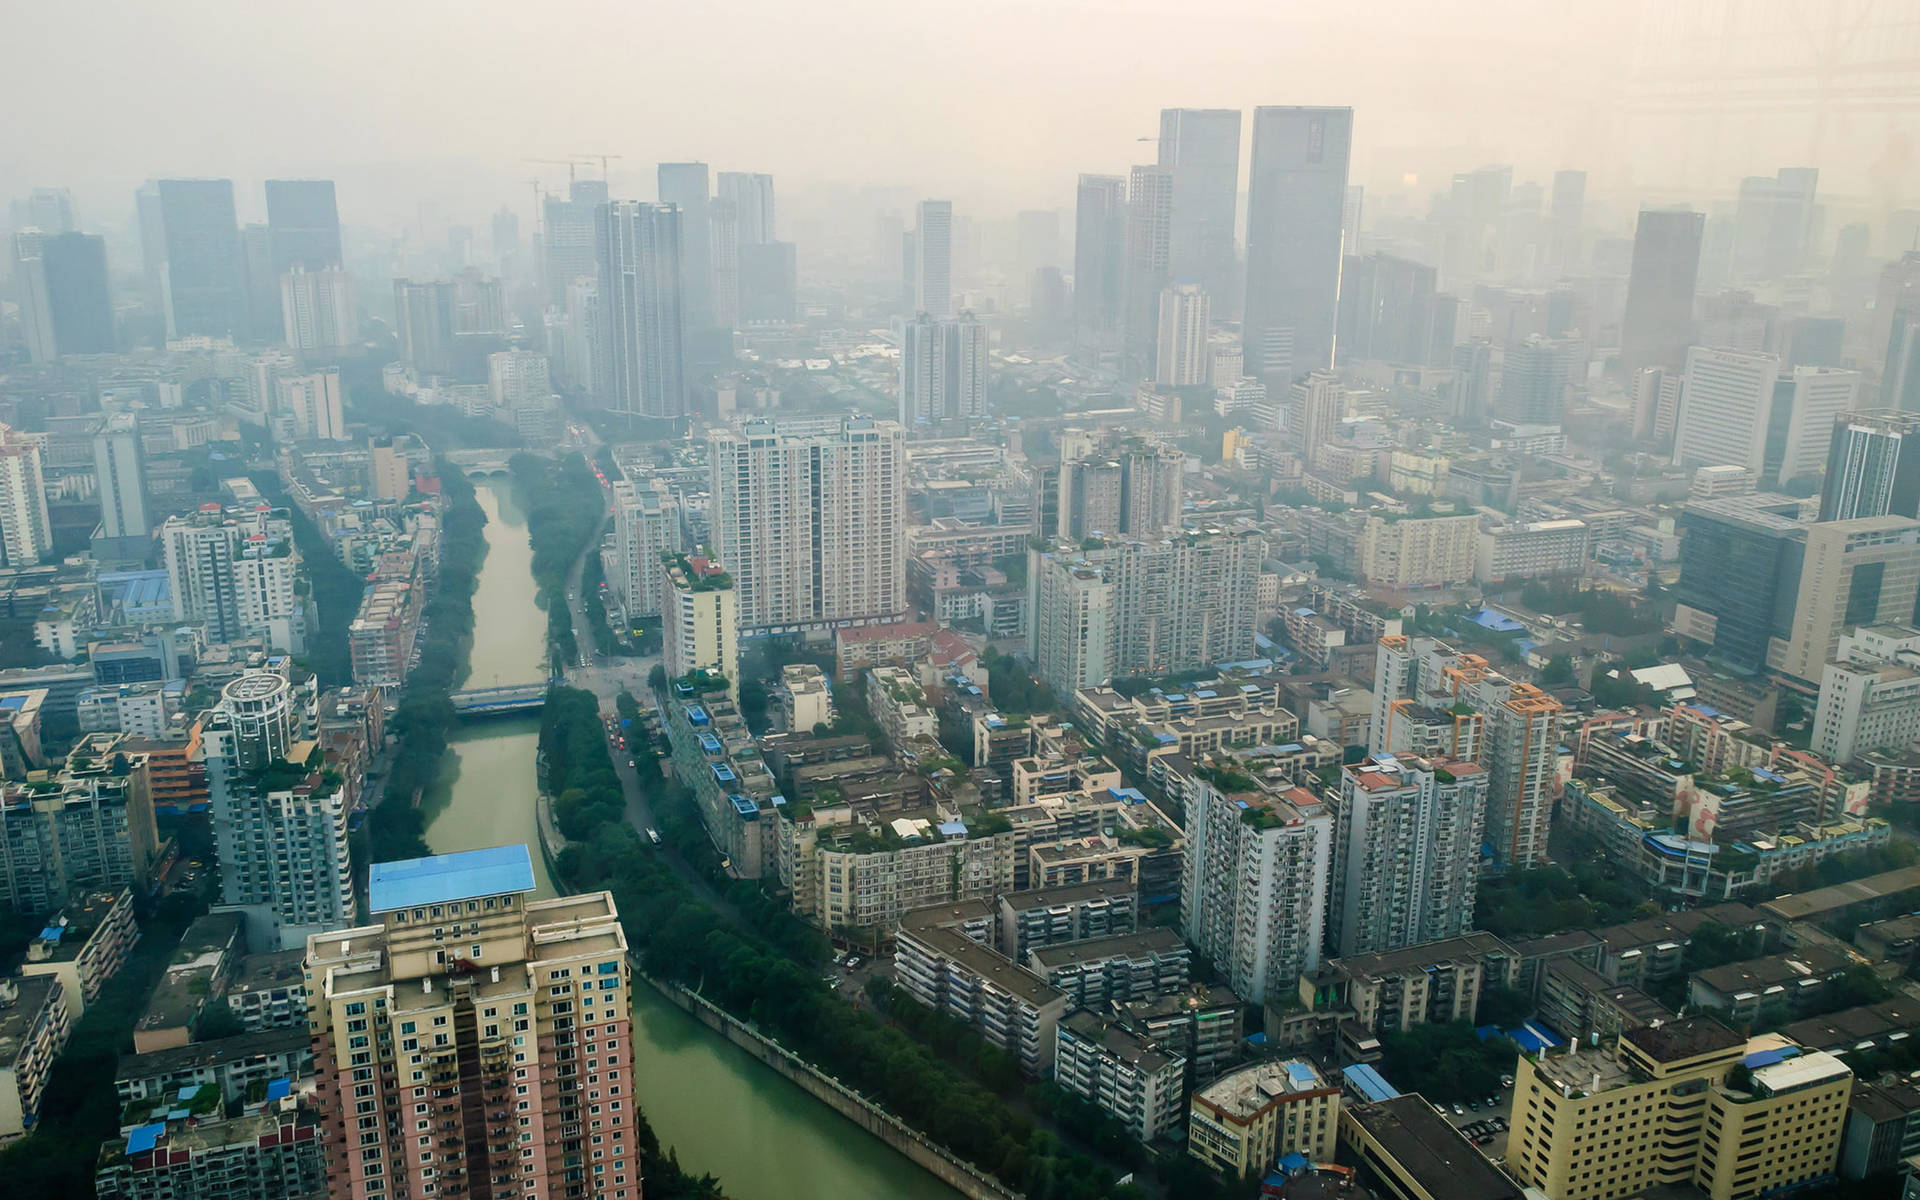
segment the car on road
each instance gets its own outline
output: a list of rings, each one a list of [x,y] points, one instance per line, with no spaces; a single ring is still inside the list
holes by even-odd
[[[652,844],[656,846],[660,845],[662,840],[660,835],[657,829],[650,827],[646,829],[646,834]]]
[[[627,760],[629,768],[637,768],[637,760],[631,758]]]
[[[1451,1110],[1455,1116],[1465,1116],[1467,1110],[1461,1103],[1456,1102],[1451,1105]]]

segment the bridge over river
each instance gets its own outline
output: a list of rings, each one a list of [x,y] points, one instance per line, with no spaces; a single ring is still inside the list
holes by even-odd
[[[542,709],[548,688],[545,683],[498,687],[466,689],[451,693],[450,700],[457,714],[468,719],[536,713]]]

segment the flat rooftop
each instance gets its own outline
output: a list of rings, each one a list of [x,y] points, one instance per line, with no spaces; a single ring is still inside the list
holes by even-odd
[[[1272,1103],[1313,1092],[1335,1090],[1313,1065],[1303,1060],[1278,1060],[1261,1063],[1235,1071],[1198,1090],[1195,1095],[1223,1112],[1244,1120]]]
[[[535,883],[528,846],[519,844],[473,850],[372,865],[369,882],[369,911],[376,914],[407,908],[535,890]]]
[[[1764,911],[1788,921],[1817,918],[1834,911],[1920,888],[1920,866],[1910,866],[1846,883],[1780,897],[1763,905]]]
[[[1151,1043],[1114,1024],[1100,1019],[1091,1012],[1080,1010],[1066,1018],[1062,1024],[1082,1040],[1098,1044],[1109,1054],[1149,1074],[1155,1074],[1174,1064],[1185,1062],[1180,1056],[1167,1054]]]
[[[1780,1032],[1797,1044],[1811,1048],[1841,1052],[1867,1048],[1920,1028],[1920,1001],[1902,997],[1796,1021],[1783,1027]]]
[[[1037,948],[1029,951],[1029,958],[1036,969],[1040,971],[1113,959],[1172,954],[1182,950],[1185,944],[1173,929],[1155,928],[1136,933],[1108,936]]]
[[[1422,1097],[1408,1094],[1372,1104],[1352,1105],[1342,1115],[1362,1128],[1434,1200],[1521,1200],[1523,1194],[1517,1185],[1484,1156]]]
[[[1621,1036],[1657,1062],[1670,1063],[1744,1046],[1747,1042],[1744,1037],[1716,1021],[1704,1018],[1688,1018],[1624,1031]]]
[[[1517,958],[1517,953],[1496,935],[1482,931],[1474,931],[1455,938],[1444,939],[1380,953],[1360,955],[1333,960],[1329,963],[1354,978],[1386,976],[1422,971],[1431,966],[1458,961],[1479,961],[1498,957]]]
[[[934,953],[951,961],[1036,1008],[1041,1008],[1066,999],[1066,994],[1010,960],[951,929],[934,928],[910,934],[914,938],[923,943]]]
[[[122,1056],[116,1074],[117,1079],[134,1079],[167,1075],[186,1070],[225,1065],[263,1056],[301,1052],[310,1048],[310,1036],[305,1027],[253,1032],[149,1052]]]
[[[1015,912],[1088,902],[1121,899],[1133,900],[1136,895],[1136,886],[1132,880],[1109,879],[1085,883],[1033,889],[1003,893],[999,900]]]
[[[25,1045],[25,1039],[52,992],[61,986],[58,980],[50,975],[16,977],[11,982],[18,989],[15,998],[0,1009],[0,1063],[10,1067],[19,1056]]]

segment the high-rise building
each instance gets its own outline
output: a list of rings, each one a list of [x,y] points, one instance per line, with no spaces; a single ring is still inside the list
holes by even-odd
[[[245,266],[230,179],[212,180],[162,180],[156,185],[164,253],[164,296],[169,338],[196,336],[243,339],[249,330]]]
[[[355,799],[338,773],[323,770],[324,756],[316,740],[317,691],[311,682],[298,686],[278,670],[251,670],[225,685],[218,705],[202,717],[201,728],[224,903],[258,910],[280,929],[281,945],[294,945],[308,933],[339,926],[353,917],[354,897],[348,826]]]
[[[922,312],[904,326],[898,377],[899,421],[903,428],[912,430],[953,425],[984,417],[988,362],[985,325],[969,310],[952,319],[936,319]]]
[[[1882,410],[1849,413],[1836,417],[1830,437],[1818,520],[1829,521],[1891,514],[1905,516],[1920,516],[1920,413]]]
[[[1074,302],[1075,353],[1084,359],[1097,360],[1101,353],[1117,349],[1124,318],[1127,248],[1126,181],[1117,176],[1083,174],[1079,177],[1076,207],[1074,269]]]
[[[1266,379],[1276,364],[1266,336],[1283,331],[1291,338],[1290,372],[1332,367],[1342,253],[1341,230],[1351,144],[1353,114],[1350,108],[1262,107],[1255,109],[1249,177],[1246,286],[1242,323],[1250,370]]]
[[[0,566],[15,568],[33,565],[43,560],[52,549],[51,528],[42,469],[41,453],[36,440],[22,436],[5,425],[0,425]]]
[[[331,267],[311,270],[296,264],[280,277],[280,307],[283,324],[282,334],[288,347],[298,352],[326,352],[344,349],[358,342],[358,319],[351,277],[340,267]]]
[[[42,236],[40,247],[47,314],[54,346],[59,355],[112,353],[116,349],[115,327],[104,238],[73,232]]]
[[[1178,387],[1199,386],[1207,383],[1211,372],[1212,358],[1208,339],[1211,309],[1208,293],[1195,284],[1177,284],[1162,290],[1159,303],[1157,351],[1155,357],[1155,381],[1160,385]]]
[[[159,532],[177,620],[204,625],[208,641],[229,642],[254,637],[265,639],[276,651],[304,653],[307,607],[297,590],[299,560],[286,510],[249,512],[213,510],[169,517]]]
[[[330,367],[297,375],[285,374],[277,376],[275,381],[277,410],[289,418],[296,439],[338,441],[347,439],[340,375],[338,369]]]
[[[1838,419],[1856,408],[1863,383],[1859,372],[1815,366],[1799,366],[1782,375],[1775,387],[1774,408],[1769,424],[1763,478],[1782,489],[1797,481],[1812,483],[1826,466]]]
[[[267,180],[264,184],[274,275],[283,275],[297,266],[313,272],[343,265],[342,241],[333,180]]]
[[[740,322],[747,325],[766,322],[789,324],[796,320],[798,312],[796,247],[792,242],[774,241],[756,244],[742,243],[739,249]]]
[[[1769,644],[1768,668],[1811,686],[1819,683],[1824,665],[1838,655],[1840,638],[1848,628],[1911,623],[1920,593],[1920,520],[1890,515],[1804,525],[1803,550],[1796,590],[1782,594],[1793,598],[1792,617],[1785,637]]]
[[[1347,393],[1339,374],[1329,370],[1313,370],[1302,380],[1291,387],[1292,418],[1289,425],[1297,431],[1297,445],[1302,458],[1310,464],[1316,449],[1333,441],[1346,415]]]
[[[1909,626],[1876,626],[1841,634],[1835,658],[1824,665],[1810,740],[1810,749],[1827,762],[1848,766],[1869,750],[1903,750],[1920,737],[1920,630]]]
[[[899,424],[851,416],[834,432],[809,436],[783,434],[773,421],[750,421],[741,431],[715,430],[709,434],[711,481],[710,526],[719,557],[733,577],[741,631],[816,628],[832,622],[888,622],[905,613],[906,440]]]
[[[709,206],[710,195],[708,165],[703,162],[661,163],[658,168],[658,193],[660,205],[678,208],[679,289],[686,336],[705,331],[714,324],[711,237]]]
[[[102,512],[102,534],[108,538],[145,538],[152,532],[144,490],[145,483],[137,421],[132,413],[120,413],[107,416],[93,438],[93,456],[97,492]]]
[[[718,197],[733,204],[738,222],[740,246],[763,245],[777,241],[774,181],[771,174],[736,172],[718,172],[716,181]]]
[[[740,229],[737,209],[731,201],[717,198],[709,207],[711,241],[713,305],[716,325],[722,330],[732,331],[741,325]]]
[[[1687,352],[1673,459],[1677,465],[1690,467],[1720,465],[1744,466],[1757,472],[1763,469],[1766,437],[1779,367],[1776,355],[1694,345]]]
[[[22,231],[12,235],[12,272],[20,298],[19,318],[30,360],[37,364],[51,363],[59,354],[54,334],[43,250],[45,237],[37,231]]]
[[[1238,268],[1235,240],[1241,113],[1238,109],[1162,109],[1157,164],[1172,169],[1169,275],[1173,283],[1196,284],[1220,305],[1222,317],[1230,315]]]
[[[682,289],[686,274],[678,260],[686,214],[672,206],[620,201],[601,206],[596,215],[596,245],[599,258],[596,323],[598,363],[594,376],[600,400],[613,411],[658,418],[678,418],[686,413],[683,322],[689,318]]]
[[[1561,425],[1567,387],[1577,378],[1576,369],[1584,348],[1583,340],[1576,338],[1547,338],[1533,334],[1523,343],[1507,347],[1504,355],[1497,412],[1502,419],[1521,425]]]
[[[1630,380],[1643,368],[1654,366],[1677,372],[1683,367],[1687,350],[1693,339],[1693,306],[1698,279],[1705,218],[1703,213],[1669,210],[1644,210],[1639,213],[1633,247],[1626,302],[1621,327],[1620,371]]]
[[[494,352],[488,359],[488,380],[490,396],[494,407],[513,411],[531,402],[542,401],[552,393],[548,359],[546,355],[524,350]]]
[[[621,478],[613,483],[614,548],[616,565],[611,585],[629,621],[660,614],[664,580],[662,556],[678,548],[676,512],[667,504],[663,488],[656,488],[651,480],[644,478],[635,483]]]
[[[370,925],[315,934],[307,942],[306,964],[319,1096],[330,1147],[328,1194],[338,1200],[385,1200],[402,1192],[401,1181],[433,1178],[444,1195],[451,1180],[470,1179],[470,1193],[540,1200],[623,1200],[641,1195],[639,1149],[636,1143],[627,941],[611,896],[605,891],[538,901],[529,851],[516,845],[372,865],[368,889]],[[370,1101],[376,1113],[401,1113],[403,1120],[362,1126],[362,1105]],[[362,1045],[375,1027],[387,1033]]]
[[[738,602],[731,578],[721,565],[699,556],[687,556],[663,567],[661,608],[663,635],[662,662],[670,679],[698,671],[714,671],[723,676],[737,696],[738,686]]]
[[[78,225],[70,189],[35,187],[26,198],[13,201],[10,206],[10,222],[14,230],[33,229],[50,236],[76,230]]]
[[[394,283],[396,320],[400,359],[423,374],[445,374],[453,371],[454,337],[453,286],[445,281],[418,282],[397,278]]]
[[[1134,166],[1131,171],[1126,210],[1125,311],[1123,342],[1127,373],[1135,377],[1150,377],[1153,369],[1152,357],[1156,347],[1160,295],[1169,281],[1173,187],[1173,168],[1161,166]]]
[[[1436,292],[1436,272],[1432,266],[1378,252],[1361,257],[1347,256],[1341,277],[1339,341],[1343,361],[1378,361],[1392,364],[1450,366],[1456,326],[1455,313],[1457,306],[1452,297]]]
[[[1258,573],[1266,542],[1258,534],[1231,531],[1148,541],[1129,538],[1101,543],[1063,543],[1029,552],[1029,652],[1040,678],[1062,695],[1123,676],[1155,676],[1243,659],[1251,652],[1258,604]]]
[[[246,340],[271,344],[281,336],[283,329],[279,278],[273,270],[271,232],[265,223],[248,223],[239,229],[247,311]]]
[[[1334,817],[1327,804],[1307,789],[1295,787],[1276,794],[1262,790],[1229,793],[1204,780],[1195,779],[1187,810],[1188,839],[1181,890],[1182,933],[1196,952],[1218,966],[1230,988],[1249,1004],[1282,997],[1321,966],[1333,859]]]
[[[152,884],[152,869],[161,855],[151,796],[151,779],[147,756],[120,745],[118,733],[96,733],[81,737],[68,761],[44,783],[0,785],[0,900],[20,912],[50,913],[60,908],[76,890],[132,888],[139,895]]]
[[[1684,636],[1711,646],[1710,658],[1746,674],[1757,673],[1767,665],[1770,641],[1785,637],[1804,555],[1804,526],[1798,521],[1799,501],[1777,494],[1759,493],[1686,504],[1675,523],[1680,539],[1681,574],[1675,588],[1675,629]],[[1740,580],[1741,587],[1727,587],[1727,580]]]
[[[1476,762],[1382,754],[1342,768],[1333,889],[1336,918],[1335,945],[1341,956],[1377,953],[1459,936],[1472,929],[1487,811],[1489,776]]]
[[[577,281],[597,279],[596,209],[609,201],[606,182],[596,180],[578,180],[573,182],[566,198],[550,194],[542,199],[544,260],[548,303],[558,308],[567,308],[570,290]]]
[[[1476,762],[1488,772],[1486,839],[1499,865],[1514,868],[1532,867],[1546,857],[1548,824],[1555,790],[1561,704],[1529,684],[1517,682],[1491,670],[1485,659],[1431,639],[1391,636],[1379,640],[1369,747],[1376,755],[1404,748],[1410,719],[1418,717],[1430,724],[1440,720],[1422,714],[1451,711],[1453,717],[1479,714],[1473,737]],[[1465,741],[1438,744],[1447,754],[1465,757]]]
[[[913,235],[913,256],[914,310],[939,319],[952,315],[952,277],[953,215],[951,202],[944,200],[922,200],[917,207],[917,223]]]
[[[1739,281],[1779,279],[1802,271],[1817,217],[1816,200],[1818,168],[1781,168],[1774,177],[1746,177],[1740,185],[1733,242],[1733,275]]]
[[[1055,525],[1063,537],[1082,539],[1093,536],[1129,535],[1148,538],[1175,531],[1181,526],[1184,497],[1185,453],[1176,447],[1149,440],[1110,435],[1095,439],[1077,431],[1063,432]]]
[[[1549,232],[1546,274],[1555,275],[1576,271],[1583,265],[1581,241],[1588,173],[1583,170],[1557,170],[1553,176],[1549,213]]]

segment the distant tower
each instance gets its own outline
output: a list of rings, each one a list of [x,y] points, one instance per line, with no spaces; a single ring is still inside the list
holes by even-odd
[[[1165,109],[1161,111],[1158,165],[1173,169],[1169,275],[1173,282],[1199,284],[1211,298],[1231,296],[1237,271],[1235,232],[1237,207],[1241,112],[1236,109]],[[1229,316],[1231,305],[1222,301],[1222,316]]]
[[[1211,367],[1208,333],[1210,322],[1210,300],[1207,292],[1196,284],[1177,284],[1162,290],[1159,306],[1155,382],[1163,386],[1184,387],[1201,385],[1207,383]]]
[[[1153,165],[1134,166],[1130,178],[1127,213],[1126,314],[1124,333],[1126,364],[1131,375],[1144,377],[1152,374],[1152,358],[1156,345],[1160,294],[1169,281],[1174,176],[1171,168]]]
[[[947,318],[952,312],[952,280],[951,276],[953,217],[951,201],[941,200],[922,200],[917,209],[917,224],[913,237],[913,270],[915,309],[936,318]]]
[[[1075,354],[1086,359],[1097,359],[1101,352],[1116,347],[1124,315],[1126,244],[1126,181],[1118,176],[1084,174],[1079,177],[1076,208],[1073,299]]]
[[[1693,306],[1699,271],[1705,216],[1699,212],[1647,210],[1639,214],[1633,246],[1632,262],[1621,329],[1620,369],[1624,378],[1632,380],[1643,367],[1661,367],[1673,372],[1682,369],[1693,334]]]
[[[685,299],[680,286],[686,277],[678,254],[684,245],[680,233],[687,215],[676,206],[617,201],[600,207],[596,237],[599,262],[598,303],[599,363],[595,377],[603,402],[614,411],[655,418],[678,418],[686,412],[683,352]]]
[[[248,311],[244,263],[230,179],[209,180],[160,180],[156,189],[164,248],[163,273],[168,337],[175,338],[193,336],[244,339],[247,333]]]
[[[710,198],[708,165],[703,162],[661,163],[658,168],[658,191],[660,204],[677,206],[680,211],[680,288],[686,332],[705,331],[713,325],[711,238],[708,207]]]
[[[1347,184],[1353,117],[1351,108],[1262,107],[1255,110],[1250,164],[1247,239],[1247,279],[1242,324],[1250,372],[1265,376],[1275,364],[1255,354],[1270,354],[1283,342],[1268,335],[1283,332],[1290,335],[1290,372],[1331,367],[1342,255],[1341,228]]]

